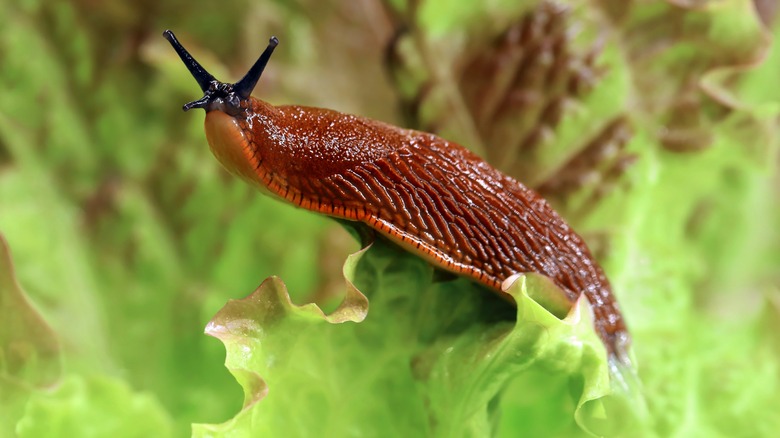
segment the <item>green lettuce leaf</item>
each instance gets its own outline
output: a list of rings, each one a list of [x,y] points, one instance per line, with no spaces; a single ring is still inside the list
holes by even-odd
[[[101,376],[82,377],[74,375],[69,377],[53,391],[34,394],[28,403],[24,415],[16,425],[16,433],[20,438],[77,436],[86,438],[93,437],[157,437],[164,438],[172,436],[172,422],[165,411],[153,395],[134,392],[123,380]]]
[[[58,381],[61,371],[61,349],[58,339],[48,324],[32,305],[18,283],[13,269],[10,251],[4,237],[0,233],[0,435],[11,435],[14,421],[19,416],[28,397],[36,390],[49,387]]]
[[[284,285],[277,277],[266,280],[250,297],[228,303],[208,324],[207,333],[220,339],[227,349],[226,365],[244,388],[244,409],[226,424],[194,426],[194,436],[243,436],[322,433],[326,436],[403,436],[424,434],[430,436],[488,436],[497,428],[500,417],[517,418],[524,409],[509,402],[505,407],[502,396],[509,382],[541,369],[554,376],[567,379],[569,395],[547,405],[566,418],[561,434],[578,432],[577,425],[594,433],[624,430],[642,416],[631,397],[637,397],[632,369],[608,362],[605,349],[593,330],[590,306],[584,297],[560,319],[529,297],[563,294],[543,277],[534,275],[519,276],[507,291],[519,302],[516,309],[466,280],[432,284],[432,269],[420,260],[380,241],[350,257],[344,267],[348,292],[340,306],[327,316],[314,303],[296,307],[290,300]],[[371,293],[371,311],[367,313],[368,301],[354,284]]]

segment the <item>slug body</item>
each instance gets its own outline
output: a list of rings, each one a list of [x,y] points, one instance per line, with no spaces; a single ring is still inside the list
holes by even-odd
[[[239,92],[246,77],[236,84],[223,84],[208,76],[206,96],[184,108],[201,107],[207,111],[205,124],[207,139],[214,154],[227,169],[275,197],[303,208],[345,220],[361,222],[438,267],[471,278],[505,297],[510,297],[502,289],[502,282],[516,273],[535,272],[549,277],[573,303],[583,292],[593,306],[595,328],[610,354],[624,360],[629,337],[608,280],[583,241],[549,205],[543,198],[514,179],[505,175],[465,148],[436,136],[330,110],[297,106],[274,106],[246,95],[231,96]],[[205,72],[176,41],[171,33],[165,33],[185,62],[195,62],[192,73]],[[258,61],[264,66],[276,43],[272,42]]]

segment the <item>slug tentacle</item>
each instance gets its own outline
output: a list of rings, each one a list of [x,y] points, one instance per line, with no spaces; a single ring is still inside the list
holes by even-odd
[[[279,43],[279,40],[273,35],[269,40],[269,44],[252,67],[250,69],[241,80],[234,85],[234,90],[242,99],[248,99],[261,76],[274,50]]]
[[[271,37],[267,47],[255,63],[240,81],[234,84],[221,82],[216,79],[202,67],[200,63],[179,43],[172,31],[166,30],[162,35],[167,39],[198,83],[205,95],[198,100],[187,103],[182,107],[185,112],[194,108],[202,108],[207,112],[218,110],[235,116],[239,115],[246,110],[248,100],[272,54],[279,42],[275,35]]]
[[[164,30],[163,35],[170,43],[199,85],[202,91],[205,92],[210,88],[211,84],[218,81],[209,73],[202,66],[179,42],[172,31],[168,30]]]

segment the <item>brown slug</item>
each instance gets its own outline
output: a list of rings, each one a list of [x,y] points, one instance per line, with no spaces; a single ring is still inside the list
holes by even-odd
[[[274,106],[250,96],[279,40],[274,38],[245,76],[235,84],[218,82],[189,54],[168,29],[164,34],[205,93],[201,99],[186,104],[182,109],[203,108],[206,112],[205,127],[207,140],[215,156],[229,170],[269,194],[297,206],[343,220],[360,222],[439,268],[468,277],[514,302],[502,289],[502,282],[516,273],[534,272],[549,277],[573,303],[583,292],[592,305],[595,328],[610,355],[625,361],[629,336],[607,278],[583,241],[543,198],[514,179],[498,171],[465,148],[437,136],[331,110],[291,105]]]

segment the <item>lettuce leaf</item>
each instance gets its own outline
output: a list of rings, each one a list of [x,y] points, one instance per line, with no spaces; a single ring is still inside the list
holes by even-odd
[[[18,283],[13,269],[10,251],[4,237],[0,233],[0,322],[0,389],[0,435],[11,435],[14,419],[20,416],[26,401],[30,394],[39,389],[49,387],[57,382],[61,373],[61,347],[55,334],[47,323],[32,305]]]
[[[172,420],[152,394],[136,393],[123,380],[104,376],[90,376],[86,377],[70,375],[53,391],[36,393],[30,399],[26,406],[25,414],[16,425],[16,433],[20,438],[77,436],[82,437],[136,437],[151,436],[163,438],[173,436]]]
[[[560,436],[578,431],[577,425],[595,433],[624,430],[641,417],[629,397],[636,396],[631,369],[609,363],[604,347],[593,331],[591,309],[584,297],[560,319],[529,297],[558,293],[543,276],[520,275],[508,290],[518,302],[517,310],[466,280],[434,283],[430,266],[380,240],[348,259],[344,269],[348,287],[344,300],[338,308],[326,316],[315,304],[293,305],[283,283],[277,278],[268,279],[248,298],[229,302],[208,324],[207,333],[220,339],[227,349],[226,364],[244,389],[244,409],[227,423],[194,426],[194,436],[308,435],[315,430],[325,436],[401,436],[406,435],[449,436],[489,436],[502,417],[518,418],[524,407],[502,402],[508,382],[523,378],[531,370],[542,370],[567,380],[569,395],[547,405],[557,413],[564,412],[576,421],[565,421]],[[370,294],[371,311],[367,313],[368,300],[353,284]]]

